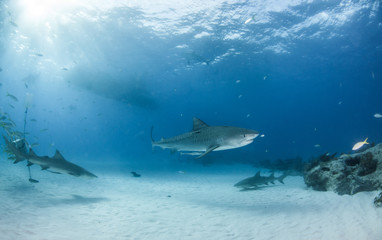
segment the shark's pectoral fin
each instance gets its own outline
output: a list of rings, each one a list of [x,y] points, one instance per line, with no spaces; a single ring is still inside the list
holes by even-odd
[[[206,150],[207,151],[197,157],[196,159],[198,159],[204,156],[210,152],[214,150],[219,147],[219,145],[215,145],[210,147]]]
[[[12,163],[15,164],[24,160],[24,158],[16,156],[16,158],[14,162]]]
[[[49,168],[49,166],[45,166],[41,165],[41,170],[45,170]]]
[[[170,151],[171,154],[173,154],[178,150],[175,148],[171,148]]]
[[[29,177],[29,182],[34,183],[38,183],[40,181],[30,178]]]
[[[33,165],[33,163],[29,161],[28,161],[27,165],[28,167]]]

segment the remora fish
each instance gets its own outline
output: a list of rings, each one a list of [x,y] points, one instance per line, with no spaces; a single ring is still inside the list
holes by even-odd
[[[250,177],[240,181],[234,185],[235,187],[242,188],[242,190],[254,190],[259,188],[259,185],[268,185],[269,183],[274,184],[274,181],[277,180],[281,183],[284,184],[283,179],[288,175],[285,173],[283,174],[279,177],[274,177],[274,173],[268,176],[262,176],[260,175],[260,171],[259,171],[254,175],[256,176]]]
[[[78,177],[80,176],[91,177],[98,177],[83,168],[68,161],[64,159],[60,152],[59,153],[58,149],[53,157],[44,156],[40,156],[36,155],[32,149],[30,149],[28,154],[23,148],[18,148],[15,143],[11,142],[5,137],[4,138],[5,142],[7,146],[11,153],[15,154],[15,159],[14,164],[24,160],[28,160],[28,166],[35,164],[41,166],[41,170],[47,170],[53,173],[64,173]]]
[[[173,152],[177,151],[196,152],[202,152],[197,158],[201,158],[212,151],[217,151],[238,148],[252,143],[254,138],[255,138],[260,134],[256,131],[249,129],[227,126],[209,126],[199,119],[194,117],[193,120],[193,127],[192,131],[171,138],[165,139],[155,142],[152,136],[153,126],[151,129],[151,141],[153,147],[158,146],[164,149],[168,148]]]

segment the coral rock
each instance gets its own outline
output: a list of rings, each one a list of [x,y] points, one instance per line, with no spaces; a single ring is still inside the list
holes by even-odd
[[[304,180],[307,185],[318,191],[334,191],[341,195],[345,194],[349,194],[351,195],[363,191],[373,191],[382,189],[382,144],[379,144],[374,147],[370,148],[363,152],[349,155],[345,153],[338,158],[333,158],[328,161],[316,161],[314,166],[309,166],[304,173]]]
[[[377,207],[382,207],[382,192],[376,197],[375,197],[374,201],[374,205]]]

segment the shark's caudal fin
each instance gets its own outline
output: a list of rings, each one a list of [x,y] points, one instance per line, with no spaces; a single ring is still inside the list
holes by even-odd
[[[277,179],[280,183],[284,184],[283,180],[285,180],[283,179],[289,175],[285,172],[286,173],[284,173],[279,177]]]
[[[10,151],[11,151],[15,158],[13,163],[15,164],[24,160],[25,160],[25,155],[24,157],[22,153],[21,155],[17,148],[14,144],[9,141],[8,138],[3,135],[4,140],[6,144],[6,145]]]

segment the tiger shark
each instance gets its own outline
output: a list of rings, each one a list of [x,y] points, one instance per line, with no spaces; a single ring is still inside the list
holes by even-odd
[[[18,146],[19,141],[14,141],[10,142],[5,136],[3,136],[8,149],[8,152],[14,155],[14,160],[15,158],[14,164],[26,160],[28,162],[27,166],[30,166],[34,164],[41,166],[41,170],[46,170],[55,173],[59,174],[63,173],[78,177],[81,176],[93,178],[98,177],[81,167],[66,160],[57,149],[53,157],[44,156],[40,156],[36,155],[34,151],[30,148],[28,153],[24,145]]]
[[[245,146],[253,142],[253,140],[260,134],[254,130],[229,126],[210,126],[194,116],[193,121],[193,127],[192,131],[167,139],[162,138],[160,141],[154,141],[153,136],[152,138],[153,126],[151,129],[151,139],[152,147],[158,146],[164,149],[171,149],[171,152],[179,151],[182,152],[188,152],[187,154],[193,155],[198,154],[198,159],[213,151],[217,151],[237,148]]]

